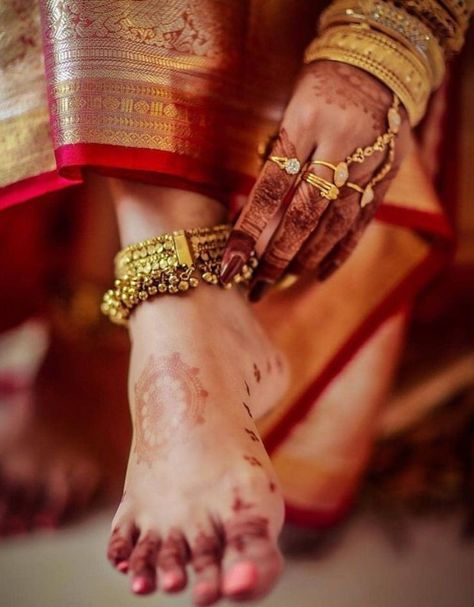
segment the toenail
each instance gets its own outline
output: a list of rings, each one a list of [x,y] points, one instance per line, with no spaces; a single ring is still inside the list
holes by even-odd
[[[235,565],[226,573],[223,585],[223,591],[227,594],[236,594],[253,588],[257,582],[257,570],[254,564],[250,562],[240,562]]]
[[[122,561],[118,563],[117,563],[116,567],[118,571],[119,571],[122,573],[127,573],[128,571],[129,566],[128,561]]]
[[[149,592],[153,589],[148,579],[143,577],[138,577],[133,580],[132,587],[132,591],[137,594],[144,594]]]
[[[169,571],[162,574],[161,580],[161,584],[163,588],[167,590],[171,590],[181,585],[182,581],[182,576],[173,571]]]

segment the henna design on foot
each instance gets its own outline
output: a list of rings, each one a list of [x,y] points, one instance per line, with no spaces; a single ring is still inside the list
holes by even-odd
[[[241,553],[248,545],[249,541],[256,539],[269,539],[268,519],[260,516],[248,517],[244,521],[234,520],[227,521],[224,526],[227,545],[233,548]]]
[[[249,416],[249,417],[253,419],[253,416],[249,407],[247,404],[247,403],[244,402],[242,403],[246,410]]]
[[[261,462],[254,456],[244,455],[244,459],[249,462],[250,465],[254,467],[259,467],[263,468],[263,466]]]
[[[245,432],[248,434],[252,441],[256,442],[260,442],[260,440],[256,433],[253,431],[249,429],[245,428]]]
[[[235,513],[240,512],[240,511],[249,509],[255,506],[255,504],[249,502],[245,502],[240,496],[238,491],[237,488],[234,492],[235,495],[234,500],[232,505],[232,509]]]
[[[136,411],[134,451],[137,457],[138,462],[144,462],[151,466],[156,459],[156,453],[158,449],[162,451],[161,455],[165,455],[167,445],[174,430],[178,429],[184,421],[194,424],[202,424],[205,420],[203,415],[205,401],[209,393],[203,388],[198,378],[199,368],[191,367],[183,362],[179,353],[175,352],[171,355],[157,358],[150,356],[147,364],[135,385]],[[160,427],[163,410],[170,405],[175,409],[175,415],[166,432]]]
[[[250,388],[247,382],[244,380],[245,387],[248,395],[249,396],[251,395]]]
[[[255,362],[253,366],[254,376],[258,384],[261,380],[261,372],[256,363]]]

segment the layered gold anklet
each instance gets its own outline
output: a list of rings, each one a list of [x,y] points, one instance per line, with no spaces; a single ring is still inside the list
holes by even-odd
[[[165,234],[128,246],[118,253],[115,259],[115,270],[116,278],[113,289],[108,290],[104,295],[101,307],[102,312],[114,323],[125,324],[135,308],[142,302],[159,295],[183,293],[198,286],[201,280],[209,284],[229,288],[232,284],[222,285],[219,279],[222,255],[231,230],[231,225],[226,224],[208,228],[201,228],[177,231]],[[248,262],[232,282],[248,284],[258,263],[253,252]]]

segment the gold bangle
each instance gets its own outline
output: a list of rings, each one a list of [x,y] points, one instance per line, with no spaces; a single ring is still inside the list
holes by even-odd
[[[377,30],[388,35],[403,44],[409,49],[413,50],[426,65],[430,73],[432,88],[438,87],[442,82],[445,72],[445,64],[443,51],[438,41],[429,28],[416,17],[384,0],[335,0],[322,14],[320,18],[320,31],[337,24],[358,23],[365,23]]]
[[[395,0],[394,4],[402,8],[409,13],[415,16],[428,26],[436,37],[447,54],[459,51],[461,49],[464,39],[464,34],[473,10],[473,6],[472,2],[460,2],[456,0],[446,1],[440,2],[436,0]]]
[[[304,59],[305,63],[322,59],[340,61],[363,69],[379,79],[391,89],[404,105],[408,113],[411,125],[416,125],[423,116],[431,90],[430,78],[426,68],[416,55],[409,51],[403,46],[382,33],[371,30],[368,26],[348,25],[333,27],[325,31],[308,46]]]
[[[189,230],[182,230],[158,236],[126,247],[116,255],[115,262],[116,278],[113,289],[109,289],[104,295],[101,310],[113,323],[126,324],[133,310],[142,302],[159,295],[183,293],[199,285],[200,279],[212,285],[220,285],[220,266],[224,249],[232,227],[226,224],[210,228],[200,228]],[[256,253],[252,253],[248,262],[234,279],[235,284],[242,283],[246,284],[250,280],[257,265]],[[232,285],[222,285],[225,289]]]

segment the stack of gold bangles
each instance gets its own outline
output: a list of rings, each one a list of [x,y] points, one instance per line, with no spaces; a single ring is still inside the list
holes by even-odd
[[[464,34],[474,3],[457,0],[438,1],[434,0],[410,0],[406,2],[391,2],[383,0],[335,0],[322,14],[320,21],[320,34],[308,47],[305,54],[305,63],[323,59],[339,61],[361,68],[384,82],[397,96],[406,108],[412,126],[416,125],[424,115],[429,96],[441,83],[445,70],[445,58],[461,47]]]
[[[208,228],[201,228],[177,231],[159,236],[128,246],[118,253],[115,259],[115,270],[116,278],[114,287],[105,293],[101,307],[102,312],[117,324],[125,324],[136,306],[152,297],[160,295],[183,293],[199,285],[201,279],[210,285],[220,285],[219,275],[223,251],[232,227],[226,224]],[[248,262],[233,280],[235,284],[249,282],[257,265],[256,257],[253,252]]]

